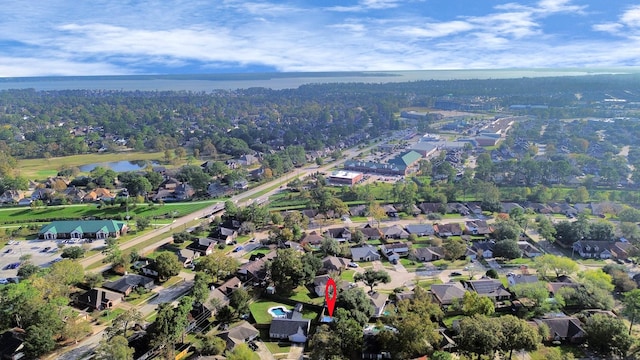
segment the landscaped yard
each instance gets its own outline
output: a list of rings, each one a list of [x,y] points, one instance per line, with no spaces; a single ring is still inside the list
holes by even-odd
[[[340,274],[340,279],[341,279],[348,282],[353,282],[353,277],[355,273],[355,270],[349,269],[345,270]]]
[[[139,305],[153,297],[157,296],[157,293],[150,291],[147,292],[143,294],[139,294],[134,291],[127,297],[126,301],[131,304],[135,306]]]
[[[268,254],[271,250],[268,248],[258,248],[260,249],[256,249],[244,255],[243,256],[244,259],[249,259],[252,255],[263,254]]]
[[[260,336],[268,350],[275,356],[277,354],[288,354],[291,348],[291,344],[287,342],[270,341],[266,340],[269,339],[269,333],[268,329],[260,329]]]
[[[110,324],[111,321],[121,314],[125,312],[125,310],[123,309],[115,308],[117,309],[109,310],[105,310],[99,313],[99,315],[97,318],[99,324],[106,325]]]
[[[315,296],[315,294],[311,293],[307,287],[303,286],[299,286],[299,287],[295,289],[292,296],[290,296],[290,299],[304,303],[309,303],[319,305],[323,304],[325,298]]]
[[[282,306],[289,310],[293,309],[293,307],[288,305],[272,301],[264,300],[260,300],[251,304],[250,305],[250,310],[253,317],[258,324],[270,324],[273,318],[268,312],[268,309],[275,307]],[[318,317],[318,313],[307,309],[303,307],[303,318],[310,319],[314,319]]]
[[[423,265],[422,263],[418,261],[414,261],[406,258],[400,258],[400,263],[404,266],[407,271],[411,272],[415,272],[417,269],[422,267]]]

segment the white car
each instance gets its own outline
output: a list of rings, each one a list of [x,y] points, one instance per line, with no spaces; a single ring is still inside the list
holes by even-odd
[[[358,264],[354,262],[350,262],[348,265],[348,267],[354,268],[358,268],[359,266]]]
[[[0,278],[0,284],[7,284],[10,282],[5,278]]]

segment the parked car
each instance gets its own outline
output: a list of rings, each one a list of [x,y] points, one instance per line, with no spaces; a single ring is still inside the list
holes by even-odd
[[[7,249],[3,252],[6,254],[13,252],[12,251],[12,249],[10,248],[8,249]]]
[[[234,252],[238,252],[243,250],[244,248],[243,246],[239,246],[237,247],[232,251]]]
[[[0,278],[0,284],[7,284],[10,282],[5,278]]]
[[[348,262],[348,267],[354,268],[358,268],[359,266],[358,264],[354,262],[350,262],[349,264]]]
[[[455,271],[451,273],[451,276],[462,276],[462,273]]]
[[[44,253],[45,252],[47,252],[52,248],[48,246],[44,248],[40,251]]]

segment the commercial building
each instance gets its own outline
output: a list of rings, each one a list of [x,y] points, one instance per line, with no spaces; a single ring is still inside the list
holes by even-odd
[[[347,171],[333,171],[328,178],[328,181],[333,184],[346,185],[353,185],[361,181],[363,177],[363,173],[359,172]]]

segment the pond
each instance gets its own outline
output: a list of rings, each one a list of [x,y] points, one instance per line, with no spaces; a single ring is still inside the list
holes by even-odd
[[[95,163],[83,165],[79,166],[80,171],[85,172],[89,172],[97,167],[101,167],[113,170],[113,171],[118,172],[136,171],[144,169],[148,165],[146,164],[151,164],[152,166],[159,165],[159,163],[155,161],[148,162],[148,161],[141,160],[139,161],[121,161],[109,162]]]

